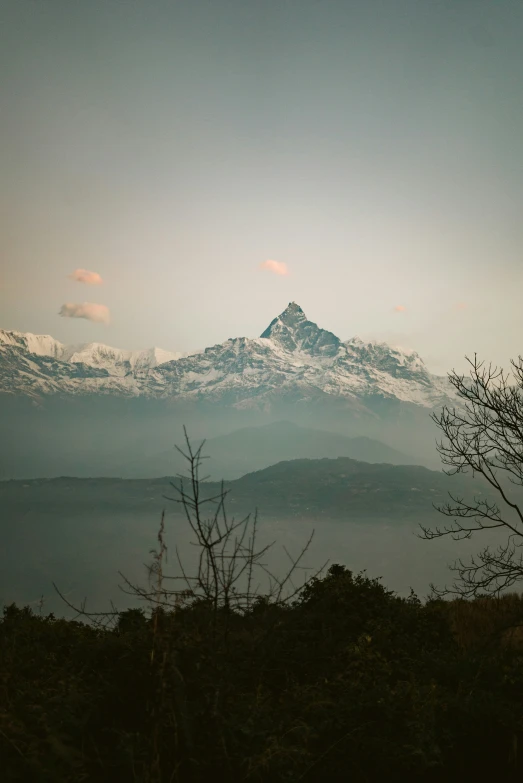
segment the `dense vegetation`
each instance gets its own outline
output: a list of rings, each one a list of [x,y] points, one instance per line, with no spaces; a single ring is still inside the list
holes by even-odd
[[[523,732],[523,650],[517,631],[505,629],[523,617],[523,601],[517,596],[448,602],[398,598],[376,581],[332,565],[325,577],[312,579],[288,606],[277,606],[259,597],[247,613],[221,610],[214,625],[211,606],[202,599],[169,612],[157,607],[149,618],[140,609],[122,612],[115,627],[105,629],[34,613],[29,608],[6,607],[0,625],[0,755],[4,781],[208,781],[343,781],[480,779],[486,774],[500,780],[520,779],[523,767],[517,748]]]

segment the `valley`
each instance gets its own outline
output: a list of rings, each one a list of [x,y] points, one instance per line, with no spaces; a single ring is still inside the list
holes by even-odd
[[[411,586],[422,595],[428,594],[431,581],[441,585],[449,580],[448,563],[475,550],[471,542],[424,541],[419,538],[419,524],[436,525],[443,521],[432,505],[446,502],[448,490],[475,495],[486,488],[469,478],[452,477],[417,466],[363,463],[349,458],[284,461],[225,483],[227,512],[237,520],[258,509],[258,538],[260,547],[275,542],[268,559],[274,572],[283,572],[289,560],[282,547],[297,555],[314,529],[315,534],[305,561],[311,573],[326,561],[343,563],[355,571],[366,569],[370,576],[382,576],[388,586],[406,596]],[[48,610],[67,617],[72,614],[53,590],[52,581],[67,593],[68,600],[80,602],[86,595],[93,610],[107,607],[110,599],[123,608],[135,605],[137,600],[121,592],[118,570],[137,584],[147,584],[145,563],[151,562],[150,550],[155,547],[162,509],[166,511],[169,573],[179,573],[174,550],[178,546],[186,567],[196,567],[193,535],[180,507],[166,498],[175,495],[169,476],[153,479],[71,478],[0,481],[1,533],[6,545],[0,558],[0,600],[34,605],[44,593]],[[208,481],[201,483],[201,498],[210,498],[220,491],[220,483]]]

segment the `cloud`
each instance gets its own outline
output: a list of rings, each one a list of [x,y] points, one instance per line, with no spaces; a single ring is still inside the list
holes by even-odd
[[[402,312],[406,311],[406,307],[402,305],[397,305],[394,307],[394,311],[397,312]]]
[[[91,285],[99,285],[103,282],[101,277],[98,273],[91,271],[83,269],[77,269],[68,277],[77,282],[83,283]]]
[[[287,276],[289,273],[286,263],[270,259],[268,259],[260,264],[260,268],[269,270],[273,272],[278,275]]]
[[[63,304],[59,312],[59,316],[71,318],[82,318],[96,322],[109,324],[110,320],[110,314],[107,306],[100,304],[83,302],[85,303],[69,303]]]
[[[463,302],[458,302],[460,303],[456,303],[456,309],[460,310],[464,310],[467,308],[467,304]]]

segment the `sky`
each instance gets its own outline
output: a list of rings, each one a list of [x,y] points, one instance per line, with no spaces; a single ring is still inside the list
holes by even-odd
[[[95,341],[139,350],[154,345],[173,351],[191,351],[238,336],[257,337],[291,300],[299,303],[309,318],[345,340],[356,335],[414,349],[439,374],[466,369],[465,354],[506,366],[523,350],[523,2],[515,0],[151,0],[0,0],[0,328],[49,334],[66,343]]]

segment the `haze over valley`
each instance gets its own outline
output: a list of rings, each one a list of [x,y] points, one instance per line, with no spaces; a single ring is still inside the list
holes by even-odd
[[[259,546],[275,542],[268,559],[277,572],[289,561],[283,547],[297,555],[314,529],[315,534],[305,562],[311,572],[335,556],[357,572],[365,569],[404,596],[412,588],[425,596],[431,582],[441,584],[448,580],[448,563],[475,550],[468,542],[427,542],[419,539],[419,524],[438,525],[441,521],[434,505],[448,500],[448,492],[489,495],[486,482],[478,487],[470,478],[451,478],[442,473],[416,466],[367,463],[343,457],[336,459],[297,459],[284,461],[226,483],[228,511],[238,520],[259,510]],[[169,573],[177,573],[175,546],[181,551],[186,569],[194,568],[198,559],[190,542],[195,540],[181,509],[167,497],[177,497],[170,483],[175,479],[165,477],[153,479],[88,479],[66,478],[1,482],[0,487],[4,532],[8,545],[2,554],[0,594],[7,603],[12,600],[35,605],[44,593],[47,610],[70,613],[52,587],[53,580],[74,604],[87,596],[91,609],[107,610],[110,600],[123,608],[134,605],[131,597],[124,594],[117,585],[126,586],[118,571],[137,584],[147,585],[145,563],[151,562],[147,554],[154,545],[162,509],[166,509]],[[201,484],[201,498],[214,497],[220,488],[219,483],[208,481]],[[21,569],[10,553],[24,550],[25,569]]]

